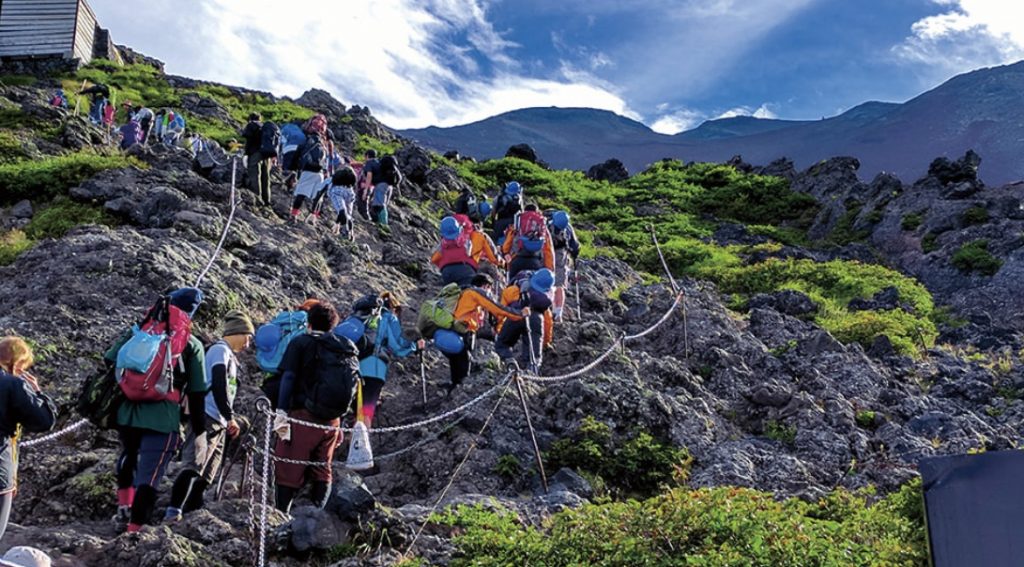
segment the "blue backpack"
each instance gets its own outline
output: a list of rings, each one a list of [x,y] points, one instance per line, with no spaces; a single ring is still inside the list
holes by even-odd
[[[255,333],[253,341],[256,351],[256,359],[262,369],[267,372],[276,373],[289,343],[296,337],[305,333],[308,319],[307,313],[303,311],[282,311],[269,322],[259,327]]]

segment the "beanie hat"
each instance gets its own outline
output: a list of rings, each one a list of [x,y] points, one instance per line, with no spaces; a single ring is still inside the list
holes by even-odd
[[[554,283],[554,278],[552,272],[548,269],[544,268],[534,273],[530,279],[530,285],[533,290],[542,293],[548,293],[551,289]]]
[[[440,229],[441,235],[444,239],[451,240],[458,238],[462,230],[462,227],[454,217],[448,216],[441,220]]]
[[[46,553],[36,548],[25,546],[17,546],[9,549],[0,560],[0,566],[21,567],[51,567],[52,564],[51,559]]]
[[[203,300],[203,294],[200,289],[192,287],[184,287],[171,292],[169,295],[171,305],[177,307],[192,317]]]
[[[225,314],[223,336],[242,335],[255,335],[255,329],[251,319],[244,313],[238,310],[232,310]]]

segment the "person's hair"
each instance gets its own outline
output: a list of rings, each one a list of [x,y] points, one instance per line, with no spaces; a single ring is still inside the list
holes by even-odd
[[[471,281],[471,285],[475,287],[480,287],[493,286],[493,279],[489,275],[485,274],[478,274],[473,277]]]
[[[534,203],[530,203],[525,206],[525,211],[531,211],[535,212],[538,211],[538,206]]]
[[[260,121],[262,116],[258,113],[254,112],[249,114],[248,119],[250,121]]]
[[[312,330],[324,332],[330,331],[339,321],[339,316],[335,308],[331,303],[324,301],[320,301],[311,307],[308,312],[308,324]]]
[[[295,308],[300,311],[304,311],[308,312],[310,309],[312,307],[320,302],[320,300],[315,298],[309,298]]]
[[[387,309],[396,314],[401,314],[402,306],[400,301],[395,294],[389,291],[385,291],[380,294],[380,298]]]
[[[13,374],[16,366],[24,370],[32,366],[34,359],[32,350],[24,339],[14,336],[7,336],[0,340],[0,368],[9,373]]]
[[[373,149],[368,149],[364,154],[366,158],[376,158],[377,156],[377,152]]]

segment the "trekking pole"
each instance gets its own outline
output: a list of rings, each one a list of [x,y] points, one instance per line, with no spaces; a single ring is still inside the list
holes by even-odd
[[[582,314],[580,294],[579,287],[579,269],[575,260],[573,262],[573,271],[575,291],[577,300],[576,302],[577,314],[578,320],[582,321]]]
[[[424,353],[422,349],[420,349],[418,355],[419,355],[420,373],[422,392],[422,398],[423,404],[427,404],[427,385],[425,367]]]
[[[82,95],[80,94],[85,88],[86,82],[87,81],[83,80],[82,85],[78,93],[76,93],[76,103],[74,112],[74,116],[78,116],[79,112],[79,108],[81,100]]]
[[[529,356],[531,368],[534,372],[538,372],[540,368],[536,368],[537,365],[536,360],[536,356],[532,340],[532,332],[530,326],[530,319],[533,315],[531,310],[531,315],[523,318],[523,320],[525,325]]]
[[[542,482],[543,487],[546,495],[548,492],[548,484],[535,432],[530,415],[520,375],[517,371],[514,379],[522,405],[527,426],[530,433],[535,459]]]

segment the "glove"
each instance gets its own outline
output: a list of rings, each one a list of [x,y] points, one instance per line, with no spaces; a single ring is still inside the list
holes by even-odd
[[[290,441],[291,426],[286,413],[284,410],[278,409],[276,412],[274,419],[273,428],[275,432],[282,441]]]

